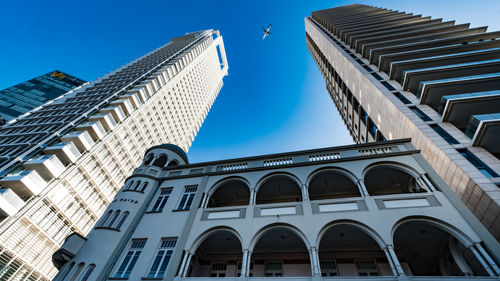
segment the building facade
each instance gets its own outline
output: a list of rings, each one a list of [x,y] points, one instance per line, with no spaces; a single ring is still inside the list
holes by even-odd
[[[114,197],[127,177],[141,162],[147,147],[167,142],[173,143],[187,151],[223,84],[223,77],[227,75],[228,67],[222,39],[218,31],[207,30],[188,34],[173,39],[167,44],[98,79],[64,95],[25,115],[0,129],[0,246],[0,280],[48,280],[53,278],[57,271],[51,261],[51,254],[58,249],[66,236],[74,232],[86,235]]]
[[[337,276],[340,280],[374,280],[374,276],[383,276],[382,280],[452,280],[452,276],[460,276],[461,280],[499,280],[500,245],[486,229],[433,170],[408,139],[295,152],[193,164],[189,164],[186,155],[179,147],[169,144],[152,147],[146,151],[143,162],[127,180],[87,238],[74,234],[70,236],[52,258],[60,270],[54,281],[82,280],[208,280],[266,280],[271,277],[284,277],[297,281],[320,280]]]
[[[51,100],[56,98],[77,87],[83,85],[85,81],[72,76],[57,70],[52,71],[52,72],[39,76],[27,81],[23,82],[0,91],[0,118],[8,122],[42,105]]]
[[[500,39],[500,32],[488,32],[486,27],[469,28],[469,24],[461,24],[408,13],[361,5],[351,5],[314,12],[305,19],[307,45],[325,79],[327,88],[336,106],[355,142],[360,143],[411,137],[413,143],[437,172],[495,237],[500,241],[500,146],[498,142],[500,135]]]

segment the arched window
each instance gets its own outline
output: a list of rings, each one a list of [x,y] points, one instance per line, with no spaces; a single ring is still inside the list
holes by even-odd
[[[154,155],[151,153],[152,154],[148,154],[146,157],[143,165],[150,165],[150,164],[154,158]]]
[[[301,189],[297,183],[293,179],[288,176],[284,175],[275,175],[265,180],[258,190],[256,196],[256,204],[278,203],[281,202],[297,202],[302,201],[302,194]]]
[[[128,216],[129,214],[129,212],[127,211],[123,213],[122,216],[119,221],[115,228],[119,230]]]
[[[109,218],[111,215],[113,211],[111,210],[109,211],[108,211],[104,217],[102,219],[99,225],[101,227],[105,226],[106,222]]]
[[[164,167],[168,159],[166,155],[161,155],[159,158],[154,161],[153,166],[156,166],[162,168],[160,167]]]
[[[167,166],[167,167],[171,167],[176,166],[178,165],[178,161],[177,160],[173,160],[169,162]]]
[[[75,281],[78,276],[82,270],[84,266],[84,265],[83,261],[81,264],[80,262],[76,270],[71,279],[68,280],[72,281]]]
[[[93,271],[95,267],[95,264],[90,264],[87,268],[86,272],[85,273],[81,279],[80,281],[87,281],[89,277]]]
[[[113,227],[113,225],[117,219],[120,214],[120,210],[116,210],[112,217],[110,222],[107,225],[107,227],[111,227],[109,228]]]
[[[124,187],[123,190],[130,190],[130,189],[134,183],[134,181],[132,180],[128,182],[127,182]]]
[[[71,271],[75,264],[75,262],[73,262],[70,264],[69,265],[67,269],[59,280],[64,281]]]
[[[146,189],[148,185],[148,182],[144,182],[144,183],[141,189],[139,190],[142,192],[144,192]]]
[[[138,190],[141,183],[140,179],[139,181],[137,181],[134,187],[135,188],[130,189],[133,190]]]
[[[416,179],[410,174],[401,168],[391,165],[379,165],[369,169],[364,176],[364,183],[370,196],[393,194],[410,193],[425,192],[424,188],[417,184]]]

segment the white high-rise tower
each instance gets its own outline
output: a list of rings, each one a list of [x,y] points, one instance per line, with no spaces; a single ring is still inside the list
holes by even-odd
[[[228,69],[222,38],[217,31],[207,30],[188,34],[172,39],[169,43],[90,83],[84,85],[20,117],[17,121],[0,128],[0,280],[47,280],[53,277],[57,271],[51,260],[52,253],[57,250],[69,234],[76,232],[86,235],[103,212],[125,180],[140,163],[147,148],[161,143],[173,143],[187,151],[221,88]],[[151,159],[158,166],[166,165],[165,158]]]

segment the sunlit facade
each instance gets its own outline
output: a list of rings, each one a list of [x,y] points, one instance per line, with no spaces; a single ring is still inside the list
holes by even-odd
[[[144,153],[148,147],[167,142],[175,144],[186,152],[189,148],[221,88],[228,69],[222,38],[217,31],[208,30],[187,34],[173,39],[167,44],[98,79],[64,95],[8,124],[0,129],[0,280],[51,280],[57,272],[51,261],[51,256],[71,233],[87,234],[112,200],[126,179],[141,162]]]
[[[423,158],[408,139],[329,148],[190,164],[183,150],[172,144],[156,146],[147,150],[143,162],[127,180],[87,238],[72,234],[52,258],[60,270],[54,281],[85,280],[158,280],[198,281],[219,280],[267,280],[272,277],[285,277],[295,281],[325,280],[330,277],[339,280],[422,280],[470,280],[499,280],[500,245],[463,204]]]
[[[487,27],[470,28],[468,24],[459,24],[414,14],[362,5],[351,5],[313,12],[305,21],[307,46],[324,76],[327,88],[338,111],[355,142],[360,143],[406,138],[411,138],[414,145],[421,150],[424,157],[491,233],[500,241],[500,146],[498,142],[500,138],[500,32],[487,32]]]

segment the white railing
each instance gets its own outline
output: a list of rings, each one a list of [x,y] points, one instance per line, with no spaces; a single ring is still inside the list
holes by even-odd
[[[309,161],[312,162],[318,161],[329,160],[339,159],[341,158],[339,153],[335,152],[331,152],[333,153],[327,153],[315,154],[309,155]]]
[[[358,150],[361,156],[377,155],[380,154],[391,153],[393,147],[382,147],[380,148],[376,148],[360,149]]]
[[[265,167],[274,166],[285,165],[292,164],[293,162],[291,157],[287,158],[284,158],[268,160],[265,160],[263,166]]]
[[[245,169],[248,167],[248,163],[239,163],[235,164],[221,165],[217,167],[217,171],[229,171]]]

